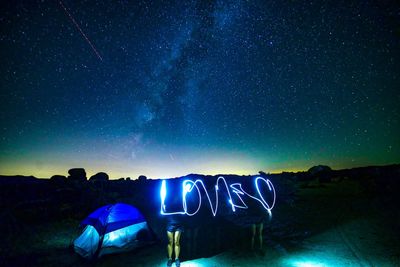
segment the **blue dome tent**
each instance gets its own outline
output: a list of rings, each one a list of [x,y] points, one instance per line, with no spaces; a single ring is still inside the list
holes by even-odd
[[[104,206],[91,213],[86,219],[81,222],[81,225],[84,229],[82,233],[73,243],[74,251],[85,258],[90,259],[107,254],[128,251],[147,244],[150,239],[151,233],[144,217],[138,209],[128,204],[117,203],[117,204]]]

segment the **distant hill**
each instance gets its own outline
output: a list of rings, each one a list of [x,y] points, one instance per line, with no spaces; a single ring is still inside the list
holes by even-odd
[[[39,179],[33,176],[21,176],[23,175],[8,176],[0,175],[0,185],[11,184],[19,183],[18,184],[37,182]]]
[[[350,178],[356,176],[363,176],[380,175],[395,174],[400,175],[400,164],[390,164],[392,165],[376,166],[369,166],[346,169],[333,170],[329,166],[319,165],[311,167],[308,171],[304,172],[285,172],[274,174],[272,176],[283,176],[287,177],[294,176],[298,176],[302,177],[306,179],[311,179],[316,177],[321,173],[325,175],[329,174],[335,176],[345,176]],[[0,175],[0,184],[11,184],[30,183],[50,179],[50,177],[42,178],[38,178],[34,176],[30,176],[16,175],[12,176],[8,175]],[[83,168],[79,168],[80,172],[84,173],[84,179],[74,179],[83,182],[87,182],[85,170]],[[197,174],[192,173],[181,177],[195,176],[204,177],[209,175]],[[97,175],[101,174],[106,177],[109,176],[105,173],[99,173],[91,177],[92,178]],[[214,176],[227,176],[227,174],[220,174]],[[69,171],[75,171],[79,169],[70,169]],[[260,172],[260,174],[269,175],[264,172]],[[107,180],[110,178],[105,178],[102,180]],[[139,177],[146,177],[141,175]],[[72,175],[67,178],[73,177]],[[131,180],[130,178],[125,180]],[[53,175],[56,176],[61,176],[59,175]]]

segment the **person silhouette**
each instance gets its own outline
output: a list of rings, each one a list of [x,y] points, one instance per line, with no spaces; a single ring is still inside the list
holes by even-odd
[[[172,266],[173,261],[172,258],[173,253],[175,253],[175,263],[176,267],[180,267],[180,260],[179,258],[181,249],[180,242],[181,236],[184,230],[182,222],[182,216],[184,215],[175,214],[174,215],[170,215],[166,216],[166,222],[167,220],[166,226],[168,241],[167,250],[168,256],[168,260],[167,265],[168,267]]]

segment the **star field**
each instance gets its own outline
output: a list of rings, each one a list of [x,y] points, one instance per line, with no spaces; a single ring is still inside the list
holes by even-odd
[[[267,172],[305,170],[316,164],[324,164],[337,168],[398,163],[400,159],[399,23],[400,7],[392,1],[214,1],[14,1],[1,4],[0,56],[1,60],[0,153],[0,174],[19,174],[49,177],[54,174],[65,174],[71,167],[84,167],[90,175],[104,170],[113,178],[143,175],[151,177],[168,177],[196,173],[212,174],[221,173],[251,174],[262,170]]]

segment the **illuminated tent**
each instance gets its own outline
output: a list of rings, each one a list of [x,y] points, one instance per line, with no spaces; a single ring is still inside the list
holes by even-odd
[[[128,251],[141,246],[148,244],[152,236],[145,219],[141,212],[137,208],[126,204],[118,203],[116,204],[103,206],[92,213],[84,220],[81,223],[83,230],[82,234],[73,242],[74,251],[85,258],[90,259],[107,254]]]

